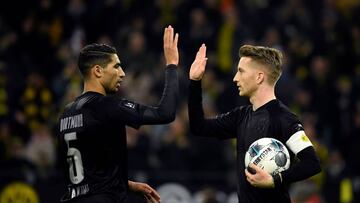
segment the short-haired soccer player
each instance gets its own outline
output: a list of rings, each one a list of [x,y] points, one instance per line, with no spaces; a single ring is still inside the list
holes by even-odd
[[[65,167],[65,174],[68,190],[60,200],[64,202],[89,203],[119,203],[124,202],[129,192],[133,192],[142,196],[150,203],[160,202],[160,196],[153,188],[146,184],[128,180],[126,134],[125,125],[138,129],[141,125],[154,124],[165,124],[175,120],[178,92],[178,81],[177,68],[179,57],[177,45],[178,41],[178,34],[174,35],[174,29],[170,26],[165,28],[163,40],[164,52],[166,62],[165,75],[165,84],[162,97],[158,105],[154,107],[142,105],[119,97],[113,94],[118,90],[125,75],[115,48],[102,44],[91,44],[86,46],[81,50],[78,61],[78,65],[84,79],[84,92],[71,103],[67,105],[59,120],[59,140],[61,155],[61,161]]]
[[[240,58],[235,76],[233,80],[236,84],[238,88],[240,96],[244,96],[249,98],[251,105],[237,107],[229,112],[219,115],[214,118],[205,119],[202,106],[201,80],[204,74],[207,59],[206,56],[206,46],[203,44],[200,48],[192,65],[189,74],[190,82],[188,104],[190,127],[191,132],[196,135],[223,139],[232,138],[237,138],[237,144],[238,198],[240,203],[262,203],[266,202],[289,203],[291,202],[288,191],[288,185],[293,182],[306,179],[320,172],[321,168],[312,144],[305,134],[303,127],[297,116],[290,111],[283,103],[276,98],[274,91],[275,85],[281,74],[282,58],[281,52],[277,49],[258,46],[245,45],[241,47],[239,52]],[[279,140],[287,146],[291,157],[291,165],[289,169],[275,175],[271,175],[256,165],[250,164],[250,169],[245,169],[244,159],[246,151],[253,142],[264,137],[270,137]]]

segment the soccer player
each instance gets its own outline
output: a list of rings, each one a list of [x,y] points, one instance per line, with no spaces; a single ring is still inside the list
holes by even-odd
[[[88,202],[95,203],[117,203],[124,202],[129,192],[133,192],[142,196],[149,202],[160,202],[160,196],[153,188],[146,184],[128,180],[126,134],[125,125],[138,129],[141,125],[152,124],[165,124],[171,122],[175,119],[177,100],[179,92],[177,67],[179,59],[177,44],[178,40],[178,34],[174,35],[174,29],[169,25],[164,31],[163,40],[164,54],[166,62],[165,75],[165,84],[161,100],[156,107],[142,105],[113,95],[118,90],[125,75],[115,48],[102,44],[91,44],[86,46],[81,50],[78,60],[78,67],[84,78],[84,92],[71,103],[67,105],[59,120],[60,138],[59,142],[62,159],[61,160],[65,166],[65,172],[68,190],[61,200],[63,202],[70,202],[83,203]]]
[[[224,114],[219,115],[214,118],[205,119],[202,106],[201,80],[204,74],[207,59],[206,56],[206,47],[204,43],[200,48],[192,65],[189,74],[190,82],[188,104],[190,127],[192,133],[198,136],[214,137],[222,139],[233,138],[237,138],[237,160],[238,182],[238,198],[240,203],[256,202],[260,203],[267,202],[291,202],[287,187],[290,183],[306,179],[320,172],[320,165],[312,144],[305,134],[303,127],[297,116],[292,113],[282,102],[276,99],[274,91],[275,85],[281,74],[282,56],[281,51],[271,48],[257,46],[245,45],[240,48],[239,52],[240,58],[235,76],[233,80],[236,84],[238,88],[240,96],[244,96],[249,98],[251,105],[241,106],[234,109]],[[271,137],[279,140],[288,147],[291,158],[291,165],[289,169],[273,176],[254,164],[250,164],[250,168],[246,169],[244,162],[245,154],[251,144],[255,141],[264,137]]]

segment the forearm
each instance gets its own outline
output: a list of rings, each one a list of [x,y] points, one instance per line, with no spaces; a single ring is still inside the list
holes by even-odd
[[[202,97],[201,80],[199,81],[190,80],[189,92],[188,101],[188,107],[189,121],[190,131],[194,134],[200,136],[201,136],[206,133],[203,133],[204,129],[204,114],[202,104]]]
[[[218,129],[219,128],[216,124],[216,120],[214,119],[205,119],[204,114],[202,103],[202,96],[201,81],[190,80],[189,94],[188,101],[188,108],[189,120],[190,130],[193,134],[197,136],[212,137],[221,137],[221,134],[225,133],[224,130]]]
[[[167,123],[171,122],[175,119],[179,93],[179,86],[177,69],[177,65],[169,65],[165,71],[165,80],[164,89],[159,104],[155,107],[150,107],[144,110],[143,116],[145,124],[156,124]]]
[[[306,179],[320,172],[321,168],[320,163],[317,157],[313,147],[309,147],[299,152],[297,155],[300,161],[294,164],[290,169],[285,171],[281,173],[282,183],[286,184]]]

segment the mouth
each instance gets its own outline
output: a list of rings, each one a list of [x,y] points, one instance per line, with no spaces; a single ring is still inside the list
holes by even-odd
[[[120,81],[117,81],[116,86],[117,89],[121,86],[122,80],[118,80]]]

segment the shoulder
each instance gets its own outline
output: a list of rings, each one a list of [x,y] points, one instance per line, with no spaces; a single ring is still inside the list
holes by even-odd
[[[105,110],[105,111],[110,113],[111,114],[116,113],[114,112],[121,113],[119,112],[126,113],[132,113],[137,112],[140,107],[141,106],[137,103],[133,101],[120,97],[116,95],[112,95],[110,96],[106,96],[101,99],[101,101],[99,101]]]
[[[240,106],[236,107],[227,113],[235,114],[239,116],[243,115],[252,111],[252,106],[250,105],[242,105],[244,106]]]
[[[285,134],[292,134],[297,132],[303,130],[303,127],[301,122],[298,116],[293,112],[285,105],[280,101],[277,101],[269,110],[269,114],[278,127],[280,127],[283,132],[288,132]]]
[[[280,101],[278,99],[274,104],[269,107],[268,110],[271,116],[277,119],[282,121],[286,121],[290,122],[294,120],[299,120],[297,115],[293,112],[285,105]]]
[[[219,118],[226,117],[235,119],[239,121],[241,121],[246,115],[250,114],[252,110],[252,106],[250,105],[243,105],[245,106],[240,106],[236,107],[228,112],[227,113],[218,115],[217,118]]]

